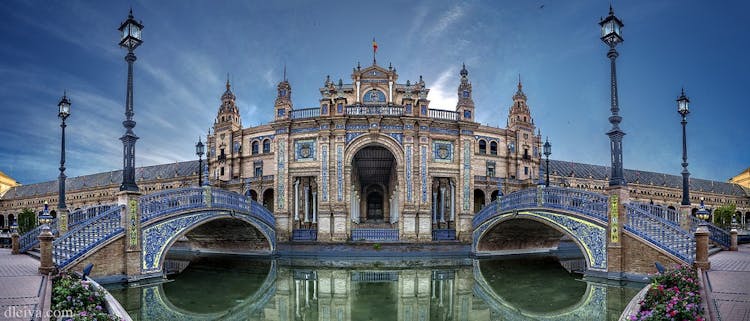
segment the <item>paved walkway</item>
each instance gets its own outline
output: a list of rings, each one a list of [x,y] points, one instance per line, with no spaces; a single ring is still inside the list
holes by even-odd
[[[711,269],[706,273],[707,278],[710,309],[715,310],[717,319],[723,321],[745,321],[750,320],[750,244],[744,244],[739,246],[739,251],[722,251],[709,257],[711,264]]]
[[[0,249],[0,320],[34,320],[34,312],[42,310],[39,305],[40,301],[40,297],[43,293],[47,279],[38,273],[39,262],[27,255],[12,255],[10,249],[3,249]]]

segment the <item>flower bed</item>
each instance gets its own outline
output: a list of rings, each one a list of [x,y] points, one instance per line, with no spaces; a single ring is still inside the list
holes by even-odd
[[[51,320],[71,321],[88,320],[121,320],[121,318],[109,314],[106,308],[105,292],[93,286],[87,281],[81,280],[77,275],[70,273],[63,273],[53,278],[52,298],[51,307],[51,311],[68,311],[72,312],[72,316],[66,316],[57,318],[53,317]]]
[[[704,321],[701,299],[699,292],[700,288],[697,272],[693,267],[687,266],[681,266],[675,270],[670,271],[658,276],[654,277],[651,285],[643,300],[639,302],[640,309],[636,314],[629,317],[628,320],[634,321],[647,320],[651,321],[662,320],[691,320]]]

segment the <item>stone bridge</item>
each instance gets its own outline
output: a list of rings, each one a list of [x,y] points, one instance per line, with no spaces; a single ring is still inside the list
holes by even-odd
[[[697,222],[696,218],[683,217],[678,212],[648,204],[629,202],[626,196],[621,200],[620,195],[615,193],[611,196],[569,188],[540,186],[519,191],[504,196],[484,208],[473,217],[472,252],[478,257],[530,251],[554,249],[564,234],[577,244],[585,257],[587,272],[615,278],[623,273],[642,274],[653,272],[655,261],[669,267],[675,264],[691,264],[695,259],[695,240],[693,234]],[[709,226],[712,240],[725,247],[729,247],[729,235],[721,229]]]
[[[224,252],[233,252],[267,256],[274,255],[276,251],[275,221],[272,213],[261,205],[239,194],[209,187],[176,189],[142,196],[136,194],[123,194],[118,205],[102,206],[85,220],[78,222],[77,218],[71,221],[69,230],[53,241],[53,259],[59,270],[79,270],[89,263],[95,263],[94,275],[111,276],[122,275],[131,280],[163,275],[163,266],[166,253],[177,240],[187,241],[192,247],[210,248]],[[220,248],[211,248],[218,244]]]

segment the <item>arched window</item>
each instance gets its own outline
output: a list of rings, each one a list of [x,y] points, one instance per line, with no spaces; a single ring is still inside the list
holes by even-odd
[[[259,145],[258,141],[253,141],[252,144],[252,154],[254,155],[259,153]]]
[[[263,153],[270,153],[270,139],[265,139],[263,142]]]
[[[480,140],[479,143],[479,154],[483,154],[482,155],[486,154],[486,141],[484,140]]]
[[[490,154],[493,155],[497,155],[497,142],[493,141],[491,142],[490,143]]]
[[[363,97],[363,102],[368,103],[383,103],[386,101],[385,94],[378,90],[374,90],[374,89],[365,93]]]

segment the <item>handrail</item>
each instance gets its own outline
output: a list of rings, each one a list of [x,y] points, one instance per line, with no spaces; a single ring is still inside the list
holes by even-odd
[[[703,221],[695,217],[691,217],[691,231],[695,232],[696,228],[702,223],[704,223],[708,230],[710,234],[709,239],[717,243],[726,249],[729,249],[731,244],[731,237],[730,233],[723,229],[709,222],[700,222]]]
[[[550,208],[566,210],[586,215],[605,222],[607,221],[607,214],[608,196],[582,190],[552,186],[541,188],[541,200],[537,188],[530,188],[514,192],[501,197],[484,208],[474,216],[472,223],[474,229],[496,214],[515,209],[530,208]]]
[[[82,222],[57,239],[53,241],[53,258],[58,268],[63,268],[83,254],[114,236],[123,231],[121,220],[121,212],[125,206],[121,205],[112,207],[98,215]]]
[[[145,222],[155,217],[188,209],[205,207],[204,200],[204,188],[194,187],[168,190],[146,195],[139,198],[139,205],[141,209],[141,222]]]
[[[645,203],[633,201],[629,203],[639,207],[643,210],[651,214],[662,218],[666,221],[675,225],[680,226],[680,214],[678,211],[671,209],[667,207],[663,207],[652,204]]]
[[[695,239],[691,233],[682,229],[678,226],[666,219],[645,210],[636,204],[625,203],[624,205],[626,212],[626,220],[624,225],[624,229],[631,232],[684,261],[690,263],[694,262],[695,254]]]
[[[79,209],[72,212],[68,215],[68,229],[72,228],[82,222],[86,220],[96,216],[116,205],[114,204],[108,204],[104,205],[95,205]]]
[[[43,225],[39,225],[32,229],[33,230],[28,231],[19,237],[19,252],[24,253],[30,250],[38,245],[39,241],[38,237],[42,230]],[[57,223],[57,219],[55,218],[50,222],[49,227],[52,234],[58,233]]]

